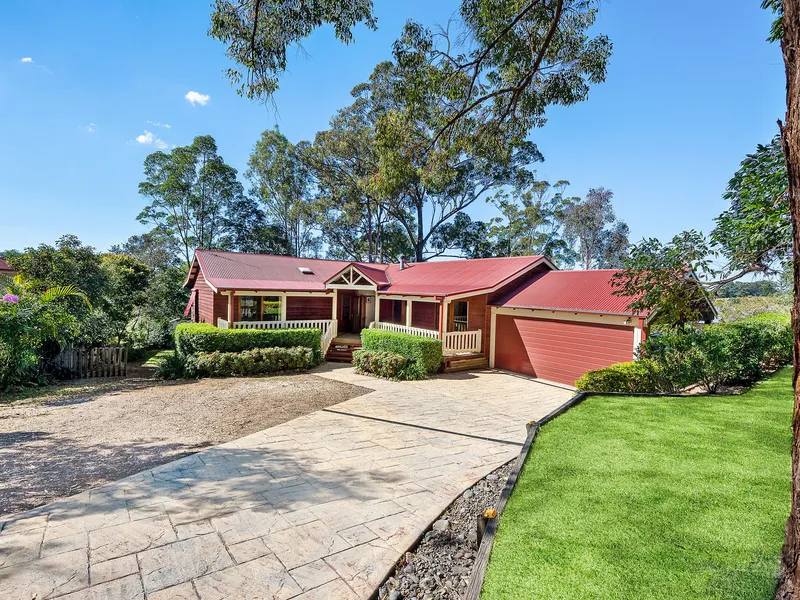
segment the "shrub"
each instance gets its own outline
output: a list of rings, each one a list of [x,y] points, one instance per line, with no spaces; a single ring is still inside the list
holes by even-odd
[[[605,368],[590,371],[583,375],[575,384],[578,389],[584,391],[634,393],[661,393],[665,392],[661,384],[663,377],[659,376],[657,363],[647,359],[641,359],[637,361],[614,364]]]
[[[437,373],[442,363],[442,344],[440,340],[377,329],[366,329],[361,331],[362,346],[364,351],[378,353],[386,352],[400,355],[408,361],[403,371],[402,379],[423,379],[429,374]]]
[[[316,328],[278,329],[219,329],[210,324],[196,323],[182,323],[177,326],[175,332],[175,347],[183,355],[218,352],[240,352],[257,348],[289,348],[302,346],[311,349],[316,363],[321,361],[321,330]]]
[[[702,386],[707,392],[715,393],[721,385],[738,384],[751,384],[762,377],[766,369],[772,369],[791,361],[793,345],[791,325],[788,315],[777,313],[766,313],[738,322],[709,325],[700,331],[673,333],[651,337],[640,348],[641,360],[636,363],[624,363],[588,373],[576,385],[583,390],[628,392],[643,391],[674,392],[695,384]],[[639,369],[628,365],[644,363],[648,367]],[[636,377],[642,377],[642,382],[631,381]]]
[[[219,377],[257,375],[289,370],[304,370],[316,365],[316,360],[313,350],[306,347],[299,346],[288,348],[275,347],[263,348],[257,348],[240,352],[222,352],[202,353],[189,356],[186,360],[186,377]]]
[[[187,362],[187,358],[179,353],[173,351],[163,355],[159,360],[155,370],[155,377],[159,379],[171,380],[184,378],[186,376]]]
[[[398,354],[387,352],[375,352],[360,350],[353,353],[353,364],[357,371],[364,373],[370,373],[380,377],[391,379],[401,379],[408,362],[406,358]]]

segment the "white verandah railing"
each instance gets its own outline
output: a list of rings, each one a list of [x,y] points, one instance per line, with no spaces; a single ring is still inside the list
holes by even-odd
[[[233,322],[233,329],[281,329],[304,328],[317,328],[322,329],[321,350],[324,357],[332,341],[336,337],[337,325],[336,320],[288,320],[286,321],[247,321]],[[227,328],[227,322],[220,319],[218,321],[218,327],[223,328]],[[226,324],[221,325],[222,321]]]
[[[447,332],[443,334],[443,355],[448,356],[458,354],[478,353],[481,352],[482,330],[467,331]],[[381,322],[376,322],[374,327],[386,330],[436,339],[440,339],[438,330],[432,330],[410,327],[398,324]]]

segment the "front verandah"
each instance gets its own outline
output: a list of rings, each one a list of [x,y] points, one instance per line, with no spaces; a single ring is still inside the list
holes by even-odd
[[[321,350],[324,356],[333,343],[360,343],[361,329],[372,327],[424,337],[442,340],[444,356],[482,355],[483,333],[481,329],[467,330],[466,302],[445,302],[443,298],[427,298],[412,296],[380,295],[374,290],[336,288],[327,292],[291,293],[287,292],[223,291],[222,295],[227,296],[227,319],[217,318],[217,326],[221,328],[254,329],[317,328],[322,330]]]

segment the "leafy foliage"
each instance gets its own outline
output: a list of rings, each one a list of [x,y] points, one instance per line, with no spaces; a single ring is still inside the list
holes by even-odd
[[[145,180],[139,184],[139,193],[151,201],[140,213],[137,218],[142,224],[153,224],[161,234],[169,235],[180,248],[186,264],[190,266],[194,250],[198,248],[212,249],[227,245],[226,238],[229,226],[228,214],[235,202],[243,197],[243,189],[237,178],[237,170],[226,164],[217,151],[216,142],[212,136],[196,136],[191,145],[175,148],[169,152],[158,151],[147,156],[144,163]]]
[[[377,329],[365,329],[361,333],[363,351],[377,353],[386,352],[404,357],[408,362],[397,376],[402,379],[423,379],[428,375],[438,372],[442,361],[442,344],[440,340]]]
[[[723,385],[749,385],[764,377],[767,371],[791,362],[793,345],[790,317],[784,314],[764,314],[739,322],[710,325],[699,331],[653,336],[643,343],[640,349],[640,360],[588,372],[575,384],[579,389],[592,391],[672,393],[697,383],[708,392],[714,393]]]
[[[288,370],[306,370],[316,365],[317,361],[313,351],[307,347],[300,346],[287,348],[279,347],[256,348],[239,352],[222,352],[202,353],[186,357],[185,377],[221,377],[259,375]]]
[[[173,351],[160,358],[156,366],[154,376],[158,379],[170,380],[181,379],[186,376],[187,357],[177,351]]]
[[[731,180],[723,197],[730,202],[730,207],[716,219],[716,226],[711,235],[712,242],[718,247],[720,253],[728,262],[728,271],[753,270],[773,275],[788,260],[791,253],[791,223],[788,206],[788,190],[786,166],[778,135],[768,145],[758,145],[755,153],[747,155]]]
[[[717,298],[714,303],[719,315],[719,321],[726,322],[739,321],[765,313],[779,313],[790,314],[792,300],[790,295],[777,295],[775,296],[749,296],[726,298]]]
[[[738,281],[722,286],[717,293],[718,298],[738,298],[743,297],[774,296],[780,294],[782,291],[779,283],[769,280],[760,280],[756,281]]]
[[[709,311],[706,293],[693,274],[711,271],[710,249],[703,235],[693,230],[675,236],[670,243],[664,244],[654,238],[646,239],[632,247],[623,269],[613,275],[612,280],[616,288],[613,293],[631,298],[628,308],[636,314],[656,313],[655,322],[681,330],[686,324],[701,320]]]
[[[775,138],[766,146],[758,146],[757,151],[747,156],[729,183],[724,197],[732,204],[716,219],[716,227],[708,238],[693,229],[675,236],[671,242],[663,245],[656,240],[646,239],[633,248],[621,271],[615,279],[620,289],[615,292],[635,298],[631,308],[657,310],[664,320],[677,327],[696,318],[699,290],[686,277],[687,272],[697,274],[703,288],[713,292],[749,274],[758,272],[770,275],[784,272],[790,263],[792,235],[787,196],[788,178],[779,139]],[[714,260],[720,257],[725,259],[724,266],[716,266]],[[675,292],[682,290],[688,293],[684,296]]]
[[[631,362],[619,363],[602,369],[592,370],[583,375],[575,384],[578,389],[584,391],[632,393],[655,393],[660,392],[659,379],[656,375],[657,366],[654,362],[646,360],[640,360]]]
[[[297,145],[292,144],[278,129],[264,131],[255,146],[249,160],[246,175],[252,186],[251,195],[259,200],[264,209],[266,221],[275,224],[286,242],[288,253],[294,256],[317,256],[321,241],[314,233],[315,215],[311,200],[312,175],[301,157],[308,145],[305,141]]]
[[[629,247],[628,235],[630,230],[627,225],[616,218],[612,204],[613,192],[602,188],[590,189],[585,199],[571,202],[563,208],[564,237],[570,242],[577,243],[577,264],[584,269],[601,268],[616,268],[621,266]]]
[[[373,30],[376,26],[371,0],[318,0],[300,3],[293,0],[215,0],[209,34],[228,46],[226,53],[229,58],[243,67],[246,72],[233,68],[227,70],[227,74],[239,93],[251,99],[270,96],[278,89],[278,78],[286,69],[287,63],[286,54],[289,46],[298,45],[315,29],[324,25],[332,26],[337,39],[349,44],[353,39],[352,28],[361,22]]]
[[[353,365],[358,372],[363,373],[371,374],[388,379],[401,379],[405,371],[408,361],[404,356],[390,352],[374,352],[362,350],[358,350],[353,353]]]
[[[321,330],[316,328],[278,329],[219,329],[210,324],[200,323],[182,323],[177,326],[175,332],[175,346],[177,351],[184,355],[190,355],[215,352],[240,352],[257,348],[281,347],[286,348],[301,346],[309,348],[313,351],[316,361],[320,359]]]

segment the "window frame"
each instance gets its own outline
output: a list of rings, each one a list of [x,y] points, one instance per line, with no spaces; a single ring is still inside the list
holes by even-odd
[[[456,332],[469,331],[469,301],[463,300],[451,302],[451,331]],[[456,311],[456,305],[458,305],[461,304],[465,306],[464,314],[463,317],[459,316],[458,319],[464,319],[462,320],[457,320]]]

